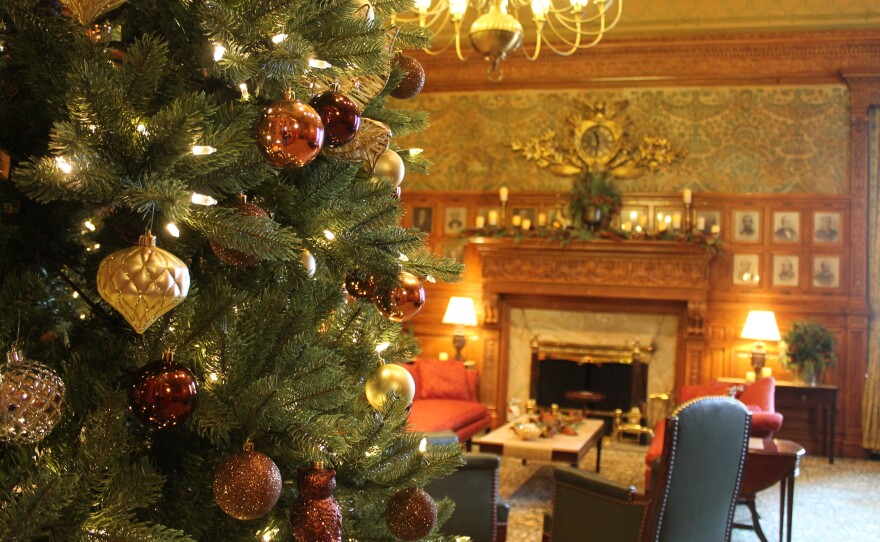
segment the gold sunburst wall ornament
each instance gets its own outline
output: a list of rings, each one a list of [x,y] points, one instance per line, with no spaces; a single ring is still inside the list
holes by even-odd
[[[667,138],[659,136],[645,136],[639,143],[631,143],[626,129],[629,119],[621,115],[629,102],[621,101],[612,103],[575,101],[582,109],[569,117],[562,137],[558,139],[556,131],[550,130],[523,143],[516,141],[511,143],[512,149],[540,167],[548,169],[558,176],[597,177],[611,177],[617,179],[628,179],[637,177],[648,171],[655,171],[685,158],[689,152],[684,148],[675,149]]]

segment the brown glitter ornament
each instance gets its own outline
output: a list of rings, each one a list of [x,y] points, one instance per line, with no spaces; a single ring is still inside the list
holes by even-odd
[[[416,384],[410,372],[402,366],[395,364],[382,364],[375,370],[373,375],[367,380],[365,387],[365,393],[368,401],[377,411],[384,412],[386,399],[389,391],[394,391],[397,396],[404,400],[407,406],[411,405],[416,393]]]
[[[299,493],[291,511],[291,529],[294,539],[298,542],[340,542],[342,537],[342,515],[338,504],[333,496],[336,486],[335,471],[331,469],[324,469],[322,463],[315,463],[312,468],[298,468],[297,486]]]
[[[0,441],[18,444],[27,444],[40,441],[51,432],[60,419],[65,386],[60,377],[40,362],[25,359],[20,350],[13,350],[7,353],[7,362],[0,370],[0,437]]]
[[[404,71],[404,75],[398,85],[390,94],[394,97],[400,99],[409,99],[414,97],[420,93],[425,83],[425,71],[419,62],[415,59],[406,55],[398,54],[394,60],[393,65]]]
[[[8,180],[9,178],[11,166],[11,159],[10,155],[0,150],[0,179]]]
[[[361,120],[361,112],[357,104],[346,95],[336,91],[328,90],[312,98],[310,104],[319,115],[324,126],[324,137],[323,144],[328,147],[337,147],[351,141],[355,136],[360,126]]]
[[[227,247],[213,240],[208,241],[214,253],[223,261],[231,265],[241,267],[251,267],[256,265],[261,261],[260,257],[242,252],[238,250]],[[247,216],[260,217],[267,217],[267,212],[255,204],[247,202],[246,196],[240,194],[237,202],[230,207],[238,213]]]
[[[390,149],[386,149],[379,157],[372,172],[376,176],[389,178],[398,187],[401,183],[405,174],[405,165],[403,161],[397,153]]]
[[[356,270],[348,273],[345,278],[344,284],[345,292],[350,296],[356,298],[369,298],[376,294],[376,284],[372,276],[356,269]]]
[[[406,541],[413,541],[421,539],[431,532],[437,518],[437,509],[434,500],[423,490],[419,488],[408,488],[399,491],[392,496],[387,503],[384,515],[389,530],[397,537]]]
[[[264,110],[257,124],[258,142],[260,148],[271,164],[280,167],[303,167],[315,158],[321,150],[324,138],[324,129],[320,116],[312,107],[298,100],[275,102]]]
[[[215,474],[213,489],[216,502],[225,513],[238,520],[252,520],[263,516],[273,508],[279,499],[282,487],[281,472],[271,458],[264,454],[253,450],[253,444],[248,440],[244,446],[244,451],[233,454],[220,465]]]
[[[187,419],[195,410],[198,400],[198,386],[195,377],[185,366],[173,361],[173,353],[165,352],[161,360],[146,364],[137,371],[134,382],[129,391],[130,408],[135,416],[144,424],[154,429],[159,429],[174,425]]]
[[[100,264],[97,277],[98,294],[124,317],[137,333],[141,334],[161,316],[183,302],[188,293],[190,282],[189,272],[185,263],[169,252],[155,246],[155,237],[148,232],[140,237],[138,246],[117,251],[104,258]]]
[[[399,323],[407,322],[417,315],[424,305],[426,298],[425,291],[421,282],[415,275],[405,271],[401,271],[398,277],[398,285],[389,291],[381,292],[374,296],[372,300],[380,312],[391,321]]]

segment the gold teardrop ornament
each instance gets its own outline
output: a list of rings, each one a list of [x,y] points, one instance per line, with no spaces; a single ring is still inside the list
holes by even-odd
[[[141,334],[160,317],[184,301],[188,293],[190,282],[189,271],[184,262],[171,253],[155,246],[155,236],[148,232],[141,236],[137,246],[115,252],[104,258],[100,264],[97,276],[97,285],[100,296],[122,315],[137,333]]]

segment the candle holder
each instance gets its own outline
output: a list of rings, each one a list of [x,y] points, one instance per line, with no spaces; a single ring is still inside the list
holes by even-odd
[[[690,233],[694,227],[694,223],[692,215],[693,209],[691,203],[684,203],[684,211],[682,223],[682,228],[684,232]]]
[[[500,228],[506,231],[507,229],[506,215],[507,201],[502,199],[501,203],[500,222]]]

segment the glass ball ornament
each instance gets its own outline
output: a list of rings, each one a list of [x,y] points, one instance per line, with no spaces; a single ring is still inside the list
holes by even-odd
[[[197,406],[198,398],[198,385],[194,376],[185,366],[173,361],[173,354],[167,351],[161,360],[146,364],[137,371],[134,382],[129,389],[129,397],[130,409],[139,420],[150,428],[159,429],[175,425],[189,418]]]
[[[371,298],[377,293],[377,287],[373,276],[356,269],[347,274],[344,281],[344,288],[346,293],[353,298]]]
[[[216,502],[225,513],[238,520],[251,520],[264,516],[273,508],[279,499],[282,487],[282,480],[279,468],[270,457],[253,449],[253,445],[248,440],[243,451],[234,454],[225,460],[216,470],[214,479],[213,490]]]
[[[411,405],[416,393],[416,384],[410,372],[402,366],[395,364],[381,364],[368,379],[365,386],[366,398],[373,408],[379,411],[384,411],[388,394],[391,390],[406,403],[407,407]]]
[[[270,163],[278,167],[302,167],[309,163],[320,153],[324,138],[324,126],[318,113],[309,105],[299,100],[274,102],[264,110],[257,124],[257,132],[259,147]]]
[[[356,135],[361,123],[361,111],[357,104],[350,98],[344,94],[332,90],[328,90],[314,97],[310,102],[311,107],[318,113],[324,126],[324,137],[323,144],[329,147],[338,147],[352,140]]]
[[[401,271],[398,277],[398,285],[388,291],[378,293],[373,298],[374,304],[381,313],[392,322],[401,323],[409,321],[417,315],[425,304],[426,296],[424,288],[418,277],[406,271]]]
[[[65,385],[61,378],[49,368],[39,362],[26,359],[20,350],[13,350],[7,353],[7,362],[0,370],[0,441],[16,444],[27,444],[39,442],[51,432],[60,420],[65,390]]]
[[[403,161],[397,153],[390,149],[386,149],[378,158],[372,173],[376,176],[389,178],[394,183],[396,187],[400,185],[405,175],[405,165]]]

